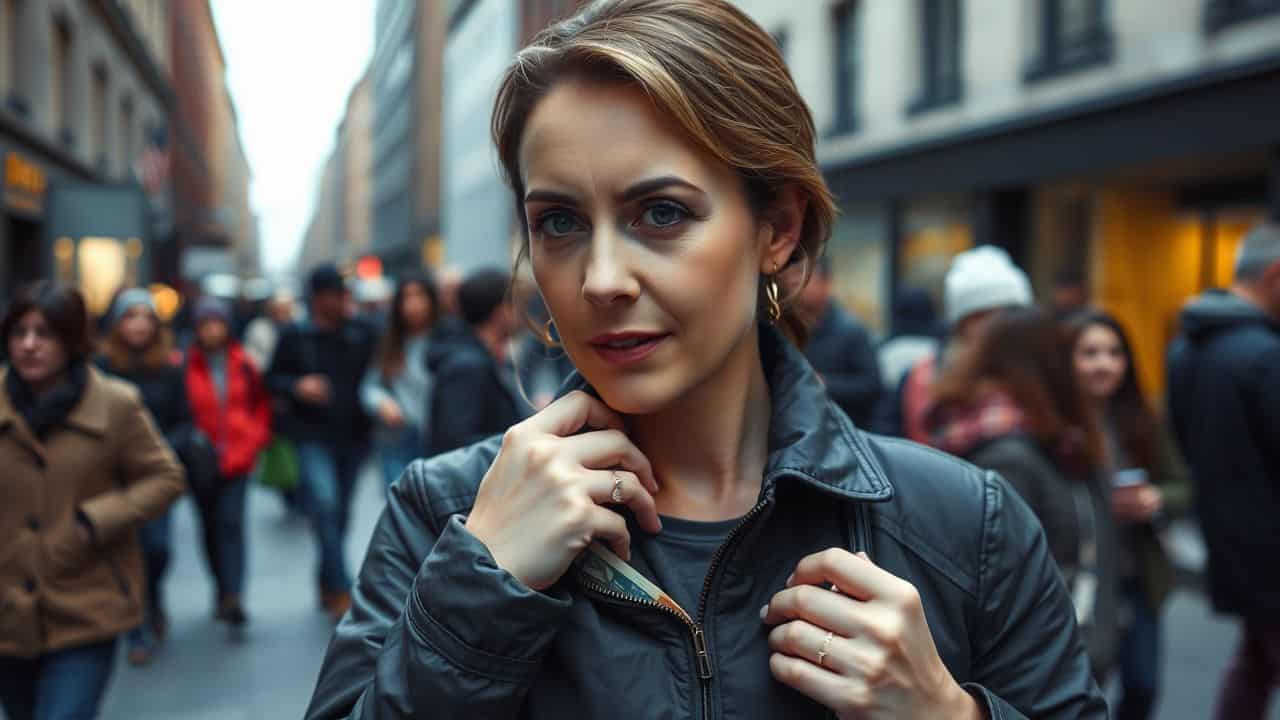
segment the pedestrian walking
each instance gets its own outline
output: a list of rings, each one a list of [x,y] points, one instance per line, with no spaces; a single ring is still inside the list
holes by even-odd
[[[933,446],[1000,474],[1027,503],[1043,525],[1050,550],[1072,592],[1076,618],[1082,627],[1095,677],[1103,682],[1115,663],[1116,603],[1116,543],[1108,492],[1101,474],[1102,441],[1094,418],[1078,386],[1058,324],[1040,308],[1008,308],[989,317],[970,343],[951,359],[933,387],[935,404],[927,420]]]
[[[1280,513],[1280,225],[1266,222],[1252,229],[1246,236],[1236,263],[1234,284],[1226,291],[1209,291],[1189,303],[1181,314],[1181,333],[1169,352],[1169,407],[1176,436],[1196,480],[1196,509],[1208,551],[1207,574],[1209,592],[1215,611],[1241,618],[1241,642],[1220,690],[1215,717],[1221,720],[1251,720],[1263,718],[1280,676],[1280,572],[1275,571],[1280,548],[1277,520]]]
[[[879,345],[877,352],[883,388],[886,393],[894,393],[908,371],[919,363],[934,357],[938,351],[941,333],[932,299],[927,291],[919,288],[906,288],[899,293],[893,303],[892,333]]]
[[[1107,713],[1072,618],[1071,604],[1033,516],[994,475],[924,448],[857,430],[791,340],[803,333],[801,313],[781,291],[779,273],[821,256],[836,210],[815,159],[815,126],[771,36],[727,0],[614,0],[594,3],[539,34],[500,81],[493,118],[494,141],[526,230],[521,250],[553,319],[554,333],[579,370],[566,394],[501,435],[412,466],[392,488],[358,581],[355,607],[336,628],[306,717],[311,719],[397,717],[468,718],[664,717],[809,718],[1103,718]]]
[[[0,705],[10,720],[95,718],[113,669],[118,636],[143,624],[147,606],[145,560],[136,530],[145,522],[160,517],[183,491],[183,471],[133,387],[89,367],[89,321],[80,292],[43,281],[19,290],[0,326],[12,365],[0,372],[0,496]]]
[[[212,296],[200,299],[194,314],[196,342],[188,353],[185,376],[186,390],[197,426],[210,440],[217,453],[217,473],[209,487],[193,488],[199,512],[205,556],[215,583],[214,618],[239,627],[248,621],[243,605],[247,542],[245,522],[249,477],[260,453],[271,440],[271,416],[269,400],[263,381],[246,351],[231,335],[231,312],[226,303]]]
[[[312,523],[319,550],[318,583],[320,604],[336,622],[350,605],[350,579],[343,550],[350,511],[350,502],[357,474],[368,453],[370,422],[361,405],[358,389],[370,364],[376,340],[373,330],[363,322],[348,316],[345,281],[334,265],[321,265],[312,271],[308,280],[310,318],[282,331],[266,380],[269,390],[284,406],[283,416],[276,416],[276,429],[292,441],[299,460],[302,504]]]
[[[431,455],[447,452],[504,431],[523,418],[519,395],[514,386],[514,376],[506,362],[508,343],[518,326],[516,314],[507,299],[510,276],[504,270],[478,270],[465,278],[457,291],[462,320],[466,323],[467,330],[439,340],[429,350],[429,367],[434,377],[431,419],[429,425]]]
[[[833,297],[830,258],[822,257],[812,263],[813,273],[801,292],[801,306],[807,314],[811,330],[806,347],[806,355],[834,400],[858,427],[869,428],[875,416],[882,393],[881,373],[878,358],[868,331],[862,323],[838,304]]]
[[[954,355],[977,339],[988,319],[1002,308],[1031,306],[1033,299],[1030,281],[1024,272],[1015,265],[1004,250],[993,246],[981,246],[959,254],[953,259],[944,279],[944,317],[947,327],[947,336],[940,351],[916,363],[903,379],[888,414],[886,431],[925,444],[931,443],[931,435],[926,425],[926,419],[934,404],[932,387],[940,371]]]
[[[1110,499],[1112,515],[1117,525],[1116,568],[1122,623],[1117,655],[1122,696],[1116,711],[1117,720],[1146,720],[1151,717],[1157,700],[1162,664],[1161,608],[1174,585],[1174,572],[1157,534],[1169,520],[1185,513],[1191,502],[1191,482],[1173,441],[1149,406],[1141,388],[1131,344],[1121,324],[1108,313],[1088,309],[1067,318],[1072,362],[1078,383],[1093,407],[1102,434],[1106,473],[1111,479]]]
[[[367,371],[361,385],[361,397],[366,414],[376,419],[375,446],[384,480],[388,486],[396,480],[411,461],[425,455],[432,393],[432,377],[428,369],[430,334],[440,308],[433,281],[426,274],[415,272],[404,276],[398,281],[391,302],[391,313],[372,367]]]
[[[295,306],[293,296],[286,292],[277,292],[267,303],[264,314],[250,321],[245,332],[244,349],[259,371],[264,373],[269,366],[281,329],[294,321],[295,315]]]
[[[186,395],[180,354],[174,345],[173,335],[159,318],[151,295],[145,288],[130,288],[120,294],[113,305],[109,322],[109,334],[96,363],[99,368],[136,386],[146,407],[169,446],[181,454],[188,442],[193,425],[190,408]],[[147,622],[127,635],[127,661],[133,665],[143,665],[149,662],[169,631],[163,588],[172,555],[171,513],[167,510],[143,525],[140,530],[146,573]]]

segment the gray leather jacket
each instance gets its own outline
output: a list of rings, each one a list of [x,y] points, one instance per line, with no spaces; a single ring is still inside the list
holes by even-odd
[[[693,626],[655,606],[609,597],[592,589],[574,568],[547,593],[532,591],[503,571],[463,524],[480,480],[500,448],[498,437],[412,466],[392,489],[354,591],[354,607],[335,630],[307,716],[312,719],[475,718],[831,718],[831,712],[770,677],[766,631],[757,612],[783,585],[800,557],[833,546],[867,551],[878,565],[913,584],[920,593],[938,651],[954,677],[984,702],[991,718],[1105,718],[1108,712],[1076,629],[1072,605],[1035,517],[1001,478],[934,450],[861,432],[827,399],[824,388],[801,355],[772,331],[764,331],[760,342],[772,395],[770,450],[759,502],[729,536],[713,561]]]

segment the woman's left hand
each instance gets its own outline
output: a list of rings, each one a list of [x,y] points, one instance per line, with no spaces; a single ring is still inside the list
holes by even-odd
[[[765,622],[775,626],[768,639],[773,650],[769,668],[775,678],[834,711],[841,718],[983,718],[985,714],[971,695],[957,684],[938,655],[917,590],[909,583],[875,566],[865,555],[834,548],[802,558],[784,589],[761,611]]]

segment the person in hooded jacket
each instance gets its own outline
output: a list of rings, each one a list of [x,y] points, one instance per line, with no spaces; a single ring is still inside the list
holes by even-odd
[[[728,0],[605,0],[540,33],[499,84],[493,119],[495,144],[524,225],[520,264],[528,262],[559,339],[580,373],[561,397],[503,434],[410,466],[393,486],[353,592],[353,606],[335,631],[306,718],[769,718],[1036,718],[1105,718],[1106,704],[1092,678],[1065,588],[1029,508],[995,475],[926,448],[865,433],[849,422],[800,351],[805,325],[778,275],[821,256],[836,210],[815,160],[815,126],[771,36]]]
[[[1093,671],[1101,684],[1114,666],[1116,654],[1116,534],[1110,508],[1110,485],[1102,480],[1103,450],[1097,423],[1076,380],[1069,358],[1069,347],[1058,323],[1043,309],[1032,307],[1003,309],[988,319],[974,340],[946,366],[933,388],[934,406],[926,418],[933,446],[1000,474],[1013,486],[1036,514],[1044,528],[1049,548],[1072,592],[1076,616],[1083,629]]]
[[[1181,331],[1168,356],[1168,405],[1176,437],[1197,482],[1196,510],[1208,550],[1207,575],[1209,594],[1216,611],[1241,618],[1240,646],[1222,682],[1215,717],[1219,720],[1253,720],[1263,717],[1280,677],[1280,574],[1276,569],[1280,551],[1280,396],[1280,223],[1262,223],[1247,233],[1236,263],[1234,284],[1227,291],[1210,291],[1190,302],[1181,314]]]
[[[193,424],[185,387],[180,353],[175,347],[172,332],[161,322],[151,294],[144,288],[128,288],[118,295],[110,311],[109,334],[95,363],[101,370],[131,383],[139,389],[144,403],[170,447],[177,449],[186,443]],[[129,632],[127,660],[132,665],[144,665],[151,660],[158,646],[167,636],[168,625],[163,594],[163,581],[167,573],[172,553],[171,513],[166,511],[142,526],[140,531],[146,566],[148,611],[146,624]]]
[[[466,277],[458,289],[458,305],[467,330],[437,337],[428,352],[428,365],[433,376],[429,428],[429,456],[441,454],[502,432],[523,418],[520,396],[514,386],[515,378],[507,363],[507,345],[519,322],[507,298],[510,275],[500,270],[484,268]]]
[[[245,512],[250,474],[271,437],[271,404],[262,378],[250,356],[231,334],[232,322],[231,309],[221,300],[212,296],[201,298],[194,312],[196,342],[188,352],[185,377],[186,389],[196,424],[211,441],[217,456],[217,476],[211,486],[195,493],[203,532],[203,544],[207,563],[215,581],[215,618],[236,627],[248,622],[242,603],[246,560]]]
[[[0,549],[0,707],[8,720],[66,720],[95,718],[114,669],[118,636],[143,624],[147,603],[139,527],[162,514],[183,492],[183,470],[154,423],[135,387],[89,367],[89,322],[83,298],[77,290],[42,281],[20,289],[0,325],[11,364],[0,372]]]

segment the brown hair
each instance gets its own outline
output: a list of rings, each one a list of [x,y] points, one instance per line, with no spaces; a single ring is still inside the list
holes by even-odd
[[[130,348],[121,335],[119,320],[112,326],[109,335],[103,343],[102,350],[114,372],[129,372],[137,369],[153,370],[172,365],[175,343],[172,332],[153,314],[156,330],[149,345],[140,354]]]
[[[16,293],[0,325],[0,331],[7,345],[19,321],[30,312],[39,312],[60,343],[72,363],[85,362],[91,351],[88,317],[85,301],[79,290],[47,280],[40,280],[20,288]]]
[[[1156,473],[1160,451],[1160,425],[1146,401],[1136,370],[1132,347],[1122,325],[1111,315],[1099,310],[1087,309],[1069,316],[1065,322],[1069,338],[1069,347],[1072,355],[1084,332],[1094,326],[1104,327],[1115,333],[1126,360],[1126,371],[1117,392],[1106,402],[1106,412],[1115,425],[1119,442],[1131,460],[1152,473]]]
[[[440,307],[438,294],[435,283],[428,274],[418,271],[408,271],[399,278],[391,303],[387,326],[377,351],[377,366],[384,381],[389,382],[403,370],[405,359],[405,345],[409,329],[403,315],[402,307],[407,289],[415,285],[421,287],[429,299],[430,309],[427,324],[428,329],[434,327],[440,315]]]
[[[972,346],[962,351],[943,371],[933,388],[934,398],[939,405],[971,405],[980,400],[983,393],[993,388],[1005,392],[1026,416],[1031,436],[1059,463],[1075,473],[1092,472],[1101,467],[1102,445],[1095,420],[1078,385],[1070,362],[1068,338],[1056,321],[1039,307],[1001,309],[989,319]]]
[[[537,104],[557,82],[575,77],[636,86],[651,98],[657,109],[680,126],[693,143],[734,170],[742,178],[749,203],[756,214],[768,213],[782,187],[793,186],[808,203],[798,247],[787,265],[803,262],[803,288],[828,239],[837,209],[816,163],[814,122],[772,37],[745,14],[724,0],[598,0],[568,19],[546,28],[518,55],[500,83],[492,119],[492,135],[526,238],[516,262],[517,267],[528,257],[528,226],[523,207],[524,188],[518,150],[527,121]],[[792,304],[794,292],[784,300],[780,327],[799,343],[808,332]],[[766,311],[762,277],[757,310]]]

